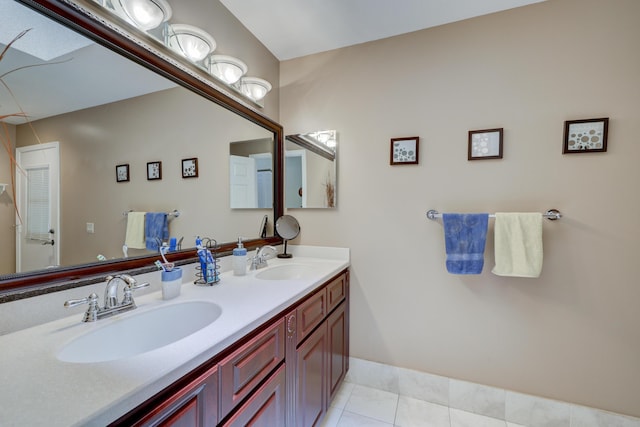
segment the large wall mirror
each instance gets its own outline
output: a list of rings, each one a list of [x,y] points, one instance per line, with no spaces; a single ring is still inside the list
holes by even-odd
[[[266,214],[274,220],[282,214],[282,128],[248,103],[208,82],[195,66],[176,64],[178,57],[145,39],[140,43],[134,30],[123,32],[104,22],[110,19],[88,0],[74,4],[52,0],[0,0],[2,10],[11,9],[11,27],[0,28],[0,52],[17,31],[32,28],[0,61],[0,75],[10,70],[18,70],[2,77],[13,94],[0,87],[0,116],[16,113],[15,102],[29,115],[30,123],[19,117],[4,118],[2,138],[11,138],[23,158],[46,147],[56,147],[59,158],[59,224],[48,237],[21,246],[44,253],[40,264],[17,266],[0,264],[0,294],[75,278],[81,278],[150,265],[157,252],[129,248],[126,259],[123,250],[128,211],[180,213],[169,221],[170,237],[183,238],[182,250],[171,255],[174,260],[193,258],[194,239],[197,235],[216,238],[223,253],[239,235],[248,238],[248,247],[280,241],[276,237],[258,238],[260,222]],[[263,152],[269,153],[271,174],[263,186],[271,188],[270,199],[255,210],[232,210],[229,201],[229,143],[238,141],[261,141]],[[14,250],[15,221],[12,192],[10,188],[0,196],[0,235],[4,252]],[[183,174],[184,159],[197,159],[198,171],[196,178]],[[51,159],[47,155],[35,154],[33,162],[38,164]],[[1,169],[9,168],[9,156],[0,155]],[[26,251],[15,258],[34,259]],[[126,174],[117,177],[117,165]],[[154,52],[145,47],[147,42],[152,44]]]
[[[337,200],[337,142],[338,136],[336,130],[324,130],[300,134],[286,135],[285,152],[285,202],[287,208],[335,208]]]

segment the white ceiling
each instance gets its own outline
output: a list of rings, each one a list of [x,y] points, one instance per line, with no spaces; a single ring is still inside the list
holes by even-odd
[[[220,0],[280,61],[402,34],[543,1],[546,0],[269,0]]]

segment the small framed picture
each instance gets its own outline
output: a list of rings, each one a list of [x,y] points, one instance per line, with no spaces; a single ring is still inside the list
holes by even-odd
[[[193,178],[198,177],[198,160],[199,159],[195,158],[182,159],[182,178]]]
[[[158,180],[162,179],[162,162],[160,161],[157,161],[153,162],[148,162],[147,165],[147,180]]]
[[[581,120],[565,121],[564,132],[563,154],[581,153],[590,152],[607,152],[607,146],[608,124],[609,118],[599,118],[595,119],[587,119]]]
[[[116,165],[116,182],[129,182],[130,178],[129,168],[129,164],[122,164],[120,165]]]
[[[419,155],[419,137],[414,137],[392,138],[390,142],[390,165],[399,165],[418,164],[419,160],[418,153]]]
[[[468,132],[468,160],[500,159],[503,158],[503,128],[494,128],[496,129],[474,130]]]

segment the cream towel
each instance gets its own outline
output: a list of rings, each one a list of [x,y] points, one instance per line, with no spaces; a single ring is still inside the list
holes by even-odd
[[[145,212],[129,212],[127,216],[127,224],[125,241],[125,245],[129,248],[142,249],[146,249],[145,234]]]
[[[542,213],[495,213],[495,260],[496,264],[492,271],[496,275],[534,278],[539,277],[542,268],[543,258],[542,231]]]

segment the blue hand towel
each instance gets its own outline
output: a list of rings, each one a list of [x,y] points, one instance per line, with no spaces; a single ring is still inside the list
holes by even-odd
[[[446,263],[447,271],[452,274],[481,274],[484,263],[484,254],[488,223],[488,213],[472,214],[465,214],[445,213],[443,216],[446,252],[447,256]]]
[[[165,213],[152,213],[148,212],[145,216],[145,228],[146,250],[158,251],[159,247],[156,238],[160,239],[162,241],[169,238],[168,221],[168,215]]]

